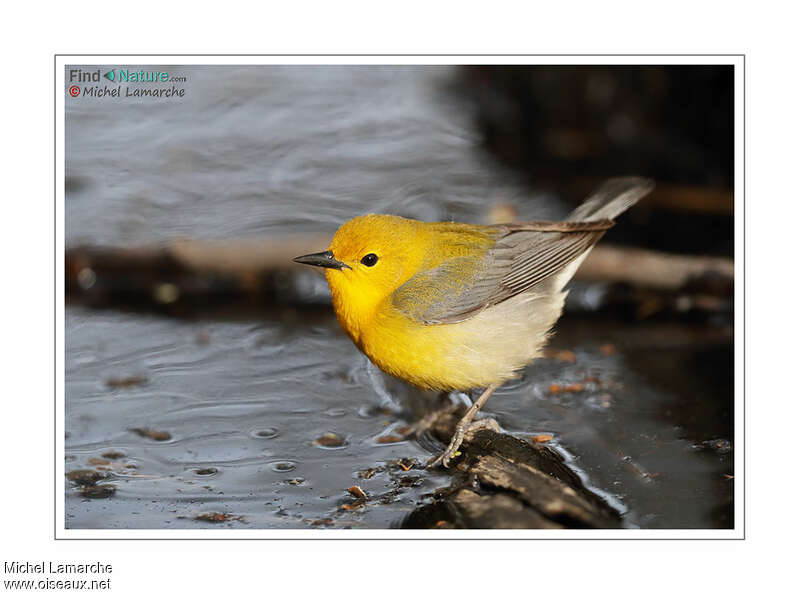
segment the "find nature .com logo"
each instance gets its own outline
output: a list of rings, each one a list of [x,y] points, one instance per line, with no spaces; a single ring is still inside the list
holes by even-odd
[[[100,84],[102,69],[88,71],[78,68],[69,70],[68,80],[70,84],[66,92],[72,97],[108,97],[119,98],[124,97],[135,98],[148,97],[159,98],[184,97],[186,90],[173,84],[168,87],[159,87],[139,86],[144,85],[163,83],[186,83],[187,77],[183,76],[171,76],[168,72],[158,71],[132,70],[127,68],[111,69],[102,74],[102,77],[117,85]],[[74,83],[82,83],[82,86]]]

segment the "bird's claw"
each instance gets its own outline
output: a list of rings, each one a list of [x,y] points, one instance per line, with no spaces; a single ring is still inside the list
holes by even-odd
[[[428,469],[432,469],[436,468],[439,464],[442,464],[442,455],[437,455],[439,456],[434,456],[429,459],[426,463],[426,468]]]
[[[458,449],[459,444],[454,447],[452,442],[443,453],[430,459],[426,464],[426,468],[433,469],[440,465],[445,468],[449,468],[451,459],[455,458],[461,455],[461,453]]]
[[[449,468],[450,461],[461,454],[459,449],[464,439],[479,430],[490,429],[498,433],[502,431],[498,423],[493,418],[484,418],[464,426],[458,425],[449,445],[442,454],[428,461],[426,465],[427,468],[435,468],[440,464],[445,468]]]

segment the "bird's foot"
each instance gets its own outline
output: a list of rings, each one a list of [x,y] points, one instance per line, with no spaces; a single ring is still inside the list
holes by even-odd
[[[457,424],[454,434],[448,446],[442,454],[429,460],[426,464],[426,468],[434,468],[441,464],[443,467],[448,468],[452,459],[460,455],[459,449],[465,438],[469,438],[476,431],[489,429],[498,432],[502,431],[498,423],[493,418],[484,418],[473,422],[467,420],[463,420]]]

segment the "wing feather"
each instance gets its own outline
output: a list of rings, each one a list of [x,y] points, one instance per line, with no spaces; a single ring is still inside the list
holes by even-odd
[[[500,236],[493,247],[488,250],[482,263],[466,281],[458,272],[469,266],[468,257],[455,258],[438,267],[418,273],[396,291],[393,297],[394,305],[407,315],[426,324],[456,323],[470,318],[482,310],[532,288],[562,270],[599,240],[607,227],[604,225],[593,231],[559,232],[551,231],[527,231],[518,227]]]
[[[611,219],[628,208],[651,190],[653,182],[640,178],[629,177],[609,180],[564,222],[532,222],[489,226],[490,232],[497,237],[477,268],[470,256],[450,259],[436,268],[420,271],[393,293],[393,305],[406,315],[425,324],[443,324],[461,322],[492,306],[523,292],[531,291],[558,292],[569,279],[565,275],[557,276],[573,262],[585,255],[614,223]],[[551,278],[559,279],[555,285],[544,285]],[[466,279],[463,271],[471,271]],[[567,269],[568,276],[575,272]]]

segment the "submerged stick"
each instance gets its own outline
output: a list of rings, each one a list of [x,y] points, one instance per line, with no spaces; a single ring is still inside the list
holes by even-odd
[[[159,291],[155,285],[169,283],[193,295],[226,293],[243,294],[274,292],[272,285],[276,274],[285,275],[303,274],[301,266],[291,262],[294,256],[327,247],[330,236],[308,235],[237,240],[180,240],[161,246],[132,248],[76,247],[66,251],[67,292],[74,294],[102,290],[116,294],[151,294]],[[723,258],[669,254],[645,249],[611,246],[606,244],[595,247],[574,277],[580,280],[628,283],[633,286],[658,290],[676,290],[694,278],[709,274],[732,279],[734,272],[733,260]],[[171,297],[168,290],[163,297]]]

